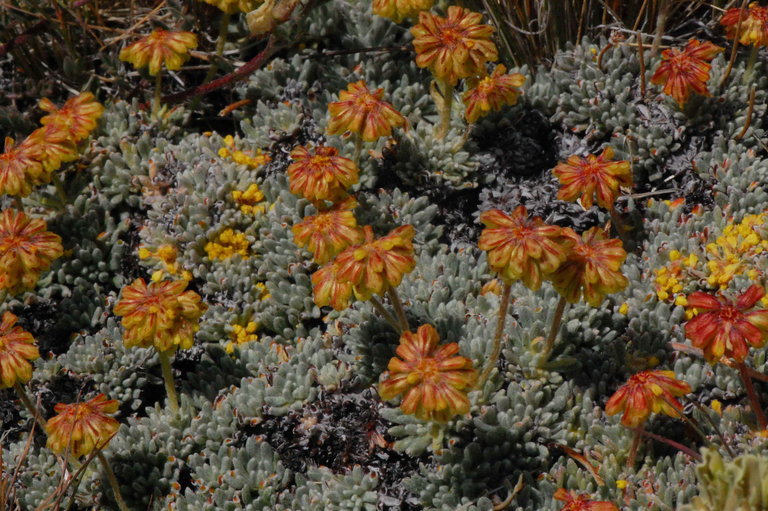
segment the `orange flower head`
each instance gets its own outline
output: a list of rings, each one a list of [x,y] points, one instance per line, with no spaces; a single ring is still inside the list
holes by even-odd
[[[97,122],[103,113],[104,107],[97,101],[92,93],[84,92],[76,96],[68,99],[62,107],[58,109],[47,97],[40,100],[39,107],[49,113],[40,120],[42,125],[53,124],[66,130],[69,139],[76,143],[85,139],[96,128]]]
[[[18,326],[14,326],[18,318],[12,313],[7,311],[3,314],[0,326],[0,389],[13,387],[17,383],[22,384],[27,383],[32,377],[33,369],[30,362],[39,358],[39,352],[32,335]]]
[[[138,41],[122,49],[119,55],[120,60],[130,62],[137,69],[148,67],[150,76],[156,76],[161,70],[163,63],[168,70],[179,70],[189,57],[189,50],[197,47],[197,36],[191,32],[175,31],[169,31],[157,29]]]
[[[369,300],[374,294],[381,295],[390,288],[394,288],[399,285],[404,275],[411,272],[415,266],[414,250],[412,240],[415,233],[413,226],[405,225],[395,229],[385,236],[375,240],[371,226],[364,226],[365,239],[361,245],[349,247],[337,256],[335,262],[338,267],[338,277],[344,281],[352,283],[355,297],[360,300]]]
[[[607,501],[596,501],[592,500],[586,495],[582,494],[580,495],[573,491],[567,491],[563,488],[559,488],[553,495],[554,499],[565,502],[565,504],[560,511],[619,511],[616,505]]]
[[[459,348],[456,342],[438,346],[439,340],[438,333],[432,325],[426,324],[419,327],[416,332],[404,332],[401,336],[399,345],[396,351],[397,356],[390,359],[388,366],[389,377],[379,385],[379,393],[382,400],[389,400],[399,395],[404,394],[400,407],[404,413],[414,415],[420,419],[428,421],[446,422],[456,415],[468,413],[470,408],[467,392],[473,388],[477,379],[477,373],[470,359],[457,355]]]
[[[707,83],[710,77],[711,64],[709,62],[724,49],[709,42],[702,42],[691,38],[683,50],[673,48],[662,51],[662,62],[652,77],[651,82],[657,85],[664,85],[663,92],[672,96],[678,104],[682,108],[687,101],[691,91],[706,96],[711,96],[707,88]]]
[[[383,88],[378,88],[372,92],[362,80],[357,82],[348,84],[347,89],[339,92],[339,102],[333,102],[328,105],[330,119],[327,129],[328,134],[342,134],[348,131],[360,135],[364,141],[369,142],[374,141],[383,136],[391,136],[393,128],[405,125],[406,120],[391,104],[383,100],[384,92]]]
[[[147,347],[154,346],[158,351],[165,352],[178,349],[188,349],[192,347],[195,332],[199,331],[199,319],[206,310],[206,305],[201,303],[201,297],[193,291],[185,291],[188,281],[165,281],[147,283],[140,278],[122,289],[121,297],[114,307],[114,314],[123,316],[122,324],[125,329],[123,341],[127,347]]]
[[[568,158],[567,162],[558,164],[551,172],[560,180],[561,187],[556,198],[567,201],[574,201],[580,196],[582,205],[586,209],[590,209],[593,205],[595,194],[597,204],[607,210],[613,210],[615,202],[619,195],[620,186],[632,187],[632,179],[630,163],[624,160],[613,161],[614,151],[611,147],[606,147],[599,156],[589,155],[586,159],[575,155]]]
[[[43,174],[43,167],[40,161],[42,154],[41,148],[34,144],[29,143],[25,140],[22,144],[14,145],[14,140],[6,136],[4,150],[0,157],[0,194],[5,194],[24,197],[31,192],[31,182],[28,177]]]
[[[120,405],[117,400],[108,400],[104,394],[99,394],[87,402],[69,404],[59,403],[53,408],[58,414],[47,421],[45,429],[48,436],[47,447],[58,454],[69,452],[76,458],[89,455],[95,449],[99,450],[104,448],[119,429],[119,422],[106,414],[116,413]]]
[[[553,285],[557,291],[571,303],[577,303],[583,296],[588,303],[594,307],[598,307],[603,301],[606,295],[620,291],[628,285],[628,280],[620,271],[621,266],[628,255],[622,247],[622,242],[618,239],[609,239],[601,228],[593,227],[580,236],[567,227],[564,232],[575,242],[564,262],[551,277]]]
[[[540,217],[528,218],[526,207],[519,206],[509,215],[496,209],[483,212],[480,216],[480,221],[487,227],[482,231],[478,244],[479,248],[488,252],[488,264],[507,284],[521,279],[525,285],[533,290],[538,290],[541,286],[543,279],[555,271],[566,258],[570,247],[573,243],[570,238],[563,235],[563,229],[557,226],[545,224]]]
[[[373,0],[372,6],[373,14],[390,19],[396,23],[400,23],[407,18],[413,18],[421,11],[429,10],[434,4],[434,0]]]
[[[291,153],[291,158],[295,161],[287,169],[290,185],[290,191],[295,194],[301,195],[313,202],[328,200],[334,202],[346,196],[346,190],[358,181],[359,170],[353,161],[338,155],[338,150],[328,146],[315,147],[313,155],[305,146],[297,146]]]
[[[331,261],[312,274],[314,301],[319,306],[330,306],[339,311],[346,309],[350,305],[353,292],[353,287],[352,283],[341,278],[339,274],[339,266],[335,261]]]
[[[462,78],[486,75],[485,64],[498,60],[498,51],[492,40],[493,26],[481,24],[483,15],[457,6],[449,6],[447,18],[443,18],[428,12],[419,12],[419,23],[411,28],[414,48],[417,54],[416,62],[419,67],[429,68],[435,77],[454,86]]]
[[[768,46],[768,8],[760,6],[758,2],[751,2],[747,9],[735,8],[731,8],[726,11],[720,20],[720,24],[726,28],[726,35],[728,39],[738,39],[739,43],[745,45],[764,46]],[[739,31],[739,20],[741,17],[741,25]]]
[[[474,88],[470,89],[463,94],[463,101],[466,107],[465,116],[468,123],[474,123],[480,118],[493,111],[500,111],[502,107],[515,105],[521,92],[519,88],[525,83],[525,78],[521,73],[506,74],[506,66],[499,64],[491,74],[481,79]]]
[[[644,423],[652,413],[663,413],[674,418],[682,417],[683,406],[676,398],[693,392],[690,385],[675,378],[674,371],[653,371],[647,370],[635,374],[610,397],[605,406],[605,410],[608,415],[614,415],[623,411],[621,423],[628,427],[638,427]]]
[[[314,259],[318,264],[325,264],[349,246],[362,243],[364,236],[363,232],[358,226],[353,211],[357,204],[353,199],[349,198],[330,209],[308,217],[292,228],[295,243],[301,247],[307,246],[308,250],[313,253]]]
[[[40,152],[39,160],[42,165],[42,172],[35,174],[28,172],[32,184],[37,185],[50,183],[53,173],[61,167],[62,163],[74,161],[79,157],[75,143],[70,139],[68,131],[64,127],[54,124],[48,124],[32,132],[22,144],[29,144],[37,147]]]
[[[735,302],[698,291],[687,296],[688,307],[697,310],[699,314],[687,321],[684,328],[686,336],[694,346],[703,350],[705,357],[710,363],[714,363],[724,356],[742,363],[748,354],[750,345],[759,348],[765,345],[768,334],[768,310],[764,309],[751,310],[766,293],[760,285],[751,285]]]
[[[46,224],[44,220],[27,217],[23,212],[17,212],[11,208],[0,213],[0,289],[8,290],[12,295],[34,287],[41,273],[48,270],[53,260],[63,255],[63,250],[59,236],[46,230]]]

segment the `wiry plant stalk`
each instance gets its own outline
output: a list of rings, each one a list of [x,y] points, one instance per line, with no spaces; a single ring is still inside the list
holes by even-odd
[[[501,351],[503,333],[510,301],[511,293],[511,284],[505,282],[498,314],[496,331],[493,340],[492,351],[481,374],[478,379],[477,388],[482,389],[490,374],[497,364]]]

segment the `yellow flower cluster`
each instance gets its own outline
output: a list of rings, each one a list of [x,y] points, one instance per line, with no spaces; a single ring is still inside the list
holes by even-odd
[[[244,259],[249,257],[248,251],[250,244],[244,233],[235,231],[232,229],[227,229],[220,233],[216,241],[206,243],[205,250],[211,260],[222,260],[227,259],[237,254],[243,257]]]
[[[258,148],[255,155],[249,151],[241,151],[236,149],[234,139],[231,135],[227,135],[223,140],[225,146],[219,149],[218,154],[221,158],[230,158],[236,163],[249,166],[250,168],[255,169],[260,167],[270,162],[271,158],[269,154],[265,154]]]
[[[271,298],[271,295],[268,290],[265,283],[260,282],[255,285],[256,294],[260,300],[265,300]]]
[[[254,183],[249,185],[246,190],[236,190],[232,191],[232,198],[240,207],[241,211],[246,214],[253,215],[263,214],[266,210],[266,205],[258,203],[264,202],[264,196],[257,184]]]
[[[712,241],[702,243],[700,257],[694,253],[684,254],[676,250],[669,251],[669,264],[655,270],[655,279],[656,293],[659,300],[669,300],[680,306],[686,306],[685,289],[689,282],[705,279],[709,287],[722,290],[727,288],[733,278],[738,275],[744,275],[753,281],[760,280],[763,272],[759,269],[763,266],[762,257],[768,254],[768,211],[761,214],[746,215],[741,222],[729,222],[720,234]],[[768,306],[768,298],[763,298],[763,303]]]
[[[178,253],[175,246],[167,244],[159,246],[155,252],[145,247],[141,247],[138,252],[139,258],[143,260],[148,259],[162,263],[163,268],[159,269],[152,273],[151,280],[157,282],[164,278],[165,273],[174,276],[179,276],[184,280],[189,282],[192,278],[192,274],[187,270],[183,269],[177,259]]]
[[[250,342],[258,340],[258,335],[255,333],[258,327],[257,322],[250,321],[244,326],[236,324],[231,325],[232,329],[230,333],[230,340],[225,346],[225,351],[229,354],[234,352],[235,347]]]

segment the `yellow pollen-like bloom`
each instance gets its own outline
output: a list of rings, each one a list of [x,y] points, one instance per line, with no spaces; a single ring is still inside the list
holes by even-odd
[[[419,12],[429,10],[434,4],[434,0],[373,0],[372,7],[372,12],[376,15],[390,19],[396,23],[400,23],[407,18],[414,18]]]
[[[32,378],[33,370],[30,362],[39,358],[39,352],[32,335],[15,324],[18,317],[7,310],[3,315],[0,325],[0,389],[9,388],[17,384],[27,383]]]
[[[160,352],[179,349],[188,349],[192,347],[195,333],[199,330],[199,319],[207,308],[201,301],[201,297],[193,291],[185,291],[188,283],[184,281],[167,281],[146,283],[141,277],[122,289],[121,296],[114,308],[114,314],[123,316],[122,324],[125,329],[123,340],[126,347],[148,347],[153,346]]]
[[[261,149],[257,149],[255,155],[250,151],[241,151],[236,148],[234,139],[231,135],[227,135],[223,140],[225,145],[218,150],[218,155],[222,158],[227,158],[231,159],[236,163],[250,167],[252,169],[257,169],[268,163],[272,160],[271,156],[267,153],[263,153]]]
[[[179,70],[189,57],[188,51],[197,47],[197,36],[190,32],[177,32],[157,29],[138,41],[122,49],[119,55],[120,60],[130,62],[137,69],[148,67],[148,71],[151,76],[156,76],[161,70],[163,63],[168,70]]]
[[[203,0],[204,2],[214,6],[226,13],[231,15],[240,12],[247,13],[255,9],[259,3],[255,0]]]
[[[254,215],[263,214],[266,210],[266,206],[260,203],[264,201],[264,196],[257,184],[251,183],[246,190],[234,190],[231,194],[233,199],[240,207],[241,212],[248,215]]]
[[[178,252],[175,246],[168,244],[162,245],[154,252],[145,247],[141,247],[138,252],[139,258],[143,260],[147,259],[162,262],[163,269],[155,271],[152,275],[152,280],[156,282],[162,280],[166,272],[170,275],[180,275],[184,280],[189,281],[192,279],[192,274],[187,270],[183,269],[179,261],[177,260]]]
[[[104,394],[99,394],[87,402],[69,404],[59,403],[53,408],[58,414],[46,422],[45,429],[48,436],[47,447],[57,454],[68,452],[75,458],[86,456],[96,449],[104,449],[119,428],[119,422],[106,414],[116,413],[120,405],[117,400],[108,400]]]
[[[222,260],[227,259],[235,255],[239,255],[244,259],[249,257],[249,253],[250,243],[244,233],[235,231],[232,229],[227,229],[218,235],[217,240],[206,243],[205,250],[210,260]]]
[[[25,290],[33,288],[42,272],[48,270],[53,260],[59,257],[64,253],[59,236],[46,230],[46,225],[45,221],[28,217],[22,212],[18,212],[12,209],[7,209],[0,214],[0,289],[8,290],[12,294]]]
[[[231,325],[230,340],[225,346],[225,351],[230,354],[234,352],[235,347],[250,342],[258,340],[258,335],[255,333],[258,327],[257,322],[250,321],[245,326],[237,324]]]

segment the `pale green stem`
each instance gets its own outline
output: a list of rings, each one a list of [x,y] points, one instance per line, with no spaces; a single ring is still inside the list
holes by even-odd
[[[568,302],[565,297],[561,296],[558,302],[548,336],[546,340],[544,349],[542,355],[542,363],[547,361],[553,350],[555,341],[561,325],[564,312]]]
[[[447,83],[442,80],[438,82],[443,98],[443,104],[440,113],[440,121],[437,133],[436,138],[440,140],[446,136],[450,127],[453,99],[454,86]]]
[[[160,69],[157,74],[155,78],[155,84],[154,97],[152,111],[152,118],[157,119],[161,105],[162,93],[162,69]]]
[[[409,331],[410,329],[406,315],[401,301],[397,292],[394,287],[389,287],[387,292],[400,324],[403,332]]]
[[[68,202],[68,198],[59,174],[54,172],[52,175],[52,181],[56,189],[58,195],[64,207]]]
[[[751,83],[754,77],[754,69],[757,59],[759,51],[759,47],[752,45],[749,58],[743,77],[743,82],[745,85]]]
[[[162,373],[167,394],[169,407],[174,415],[178,415],[179,409],[178,399],[173,378],[169,353],[172,349],[168,351],[163,351],[159,352],[159,356],[161,364]]]
[[[493,340],[493,345],[492,350],[485,367],[479,377],[477,388],[482,389],[491,372],[495,368],[501,353],[502,339],[505,323],[511,295],[511,283],[505,283],[498,315],[496,331]]]
[[[109,482],[113,491],[115,500],[120,511],[129,511],[129,510],[122,497],[117,480],[109,462],[108,461],[101,451],[96,454],[106,473]]]
[[[45,424],[38,409],[33,403],[27,394],[22,386],[17,381],[14,385],[14,388],[22,403],[30,414],[31,414],[42,430],[45,433]]]

